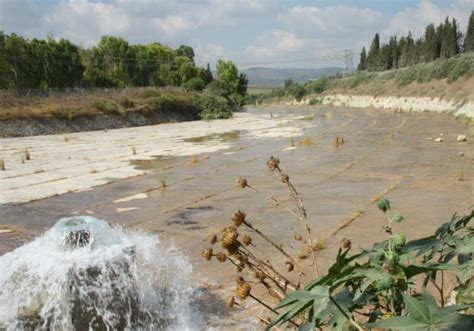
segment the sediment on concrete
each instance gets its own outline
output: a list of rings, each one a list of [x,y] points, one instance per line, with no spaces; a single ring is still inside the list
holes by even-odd
[[[342,106],[360,108],[373,108],[390,109],[402,111],[421,111],[449,113],[455,116],[464,116],[470,118],[474,118],[474,102],[464,101],[459,101],[436,98],[424,97],[383,96],[355,95],[344,95],[339,94],[335,95],[313,96],[304,97],[300,102],[296,100],[285,103],[289,105],[297,105],[301,106],[310,104],[312,99],[319,99],[316,103],[320,103],[324,105]]]
[[[92,131],[152,125],[164,123],[190,121],[199,119],[198,114],[194,111],[186,112],[169,110],[171,111],[155,111],[151,112],[131,111],[124,114],[95,114],[79,116],[73,118],[51,117],[45,117],[5,120],[0,121],[0,137],[18,137],[43,135],[78,132]]]

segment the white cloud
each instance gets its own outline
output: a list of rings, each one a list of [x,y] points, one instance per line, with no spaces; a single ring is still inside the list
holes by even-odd
[[[420,0],[417,6],[407,8],[397,13],[390,21],[387,27],[382,33],[382,37],[387,38],[391,35],[407,35],[408,31],[411,31],[414,36],[418,37],[423,35],[426,26],[431,23],[437,25],[443,21],[448,16],[456,18],[460,24],[461,30],[464,31],[469,17],[470,12],[474,9],[474,0],[457,0],[451,1],[449,7],[441,7],[428,0]]]
[[[288,11],[279,15],[280,21],[290,30],[296,32],[300,35],[303,35],[314,38],[329,37],[342,37],[351,36],[368,30],[372,31],[381,27],[384,19],[382,13],[366,8],[359,8],[339,5],[320,8],[312,6],[295,6]]]

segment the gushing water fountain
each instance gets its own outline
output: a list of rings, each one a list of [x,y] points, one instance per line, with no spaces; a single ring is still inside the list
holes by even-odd
[[[193,292],[189,279],[191,265],[177,251],[161,248],[156,238],[110,226],[104,221],[92,217],[82,216],[61,219],[46,233],[30,243],[0,257],[0,330],[28,330],[32,329],[55,330],[110,330],[123,329],[176,330],[195,329],[199,323],[190,306],[190,298]]]

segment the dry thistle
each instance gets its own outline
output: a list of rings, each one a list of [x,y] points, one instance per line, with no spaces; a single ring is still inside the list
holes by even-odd
[[[221,246],[228,251],[229,254],[235,254],[240,246],[240,244],[238,240],[237,241],[238,234],[237,232],[231,231],[226,231],[223,236],[221,240]]]
[[[207,237],[207,242],[208,240],[210,244],[215,244],[217,241],[217,235],[215,234],[209,234]]]
[[[251,287],[248,283],[244,282],[244,283],[238,286],[236,293],[238,298],[242,300],[244,300],[250,295],[251,291]]]
[[[285,264],[286,268],[288,272],[292,272],[294,270],[294,266],[293,263],[292,263],[288,261]]]
[[[236,180],[236,186],[242,188],[244,188],[248,186],[248,182],[247,181],[245,178],[240,178]]]
[[[229,296],[226,300],[226,305],[229,309],[233,308],[234,304],[235,304],[235,300],[234,296]]]
[[[232,219],[231,219],[235,226],[238,227],[244,222],[245,222],[246,214],[243,212],[239,210],[233,215]]]
[[[206,248],[202,251],[201,255],[208,261],[210,261],[212,257],[213,249],[211,248]]]
[[[236,272],[239,273],[243,271],[243,268],[241,266],[237,265],[235,267]]]
[[[298,254],[298,258],[302,260],[306,259],[308,256],[306,252],[307,251],[302,251]]]
[[[297,241],[301,241],[303,238],[301,235],[297,234],[295,234],[294,239]]]
[[[227,257],[227,255],[223,252],[221,251],[216,254],[216,258],[219,262],[224,263],[226,261]]]
[[[249,246],[252,242],[252,238],[248,235],[246,234],[242,236],[241,241],[244,244],[242,245]]]
[[[268,161],[267,160],[267,165],[270,171],[275,171],[273,170],[279,169],[279,165],[280,161],[278,158],[274,158],[272,155]]]
[[[341,241],[341,248],[346,249],[350,248],[351,246],[351,241],[349,239],[345,238],[344,237]]]
[[[239,286],[245,283],[245,279],[244,278],[239,276],[239,278],[238,276],[235,280],[237,285]]]
[[[3,158],[1,159],[0,160],[0,168],[3,172],[4,171],[6,170],[5,166],[5,162]]]
[[[26,148],[24,153],[25,157],[25,159],[29,161],[30,159],[31,161],[31,156],[29,151],[28,148]]]
[[[282,174],[280,178],[283,183],[288,183],[289,179],[289,176],[286,174]]]
[[[253,274],[254,277],[259,280],[262,281],[266,278],[266,276],[263,272],[259,271],[255,271]]]

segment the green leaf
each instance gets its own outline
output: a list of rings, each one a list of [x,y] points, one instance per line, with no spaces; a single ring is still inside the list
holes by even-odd
[[[393,217],[393,220],[398,223],[402,222],[404,219],[404,218],[400,213],[396,213]]]
[[[441,308],[438,307],[434,298],[426,290],[423,295],[423,302],[405,294],[403,296],[408,312],[408,316],[397,317],[368,324],[372,328],[377,328],[397,330],[418,331],[439,331],[462,330],[474,330],[474,316],[459,314],[458,311],[462,310],[474,305],[452,306]]]
[[[387,198],[383,197],[384,198],[379,199],[377,203],[377,207],[384,212],[388,212],[386,211],[390,210],[390,202]]]
[[[300,290],[292,292],[280,302],[276,309],[287,307],[287,310],[283,313],[279,315],[267,326],[266,330],[270,330],[273,326],[284,323],[293,318],[296,317],[308,308],[312,307],[314,319],[327,307],[330,300],[329,286],[317,286],[309,290]]]

